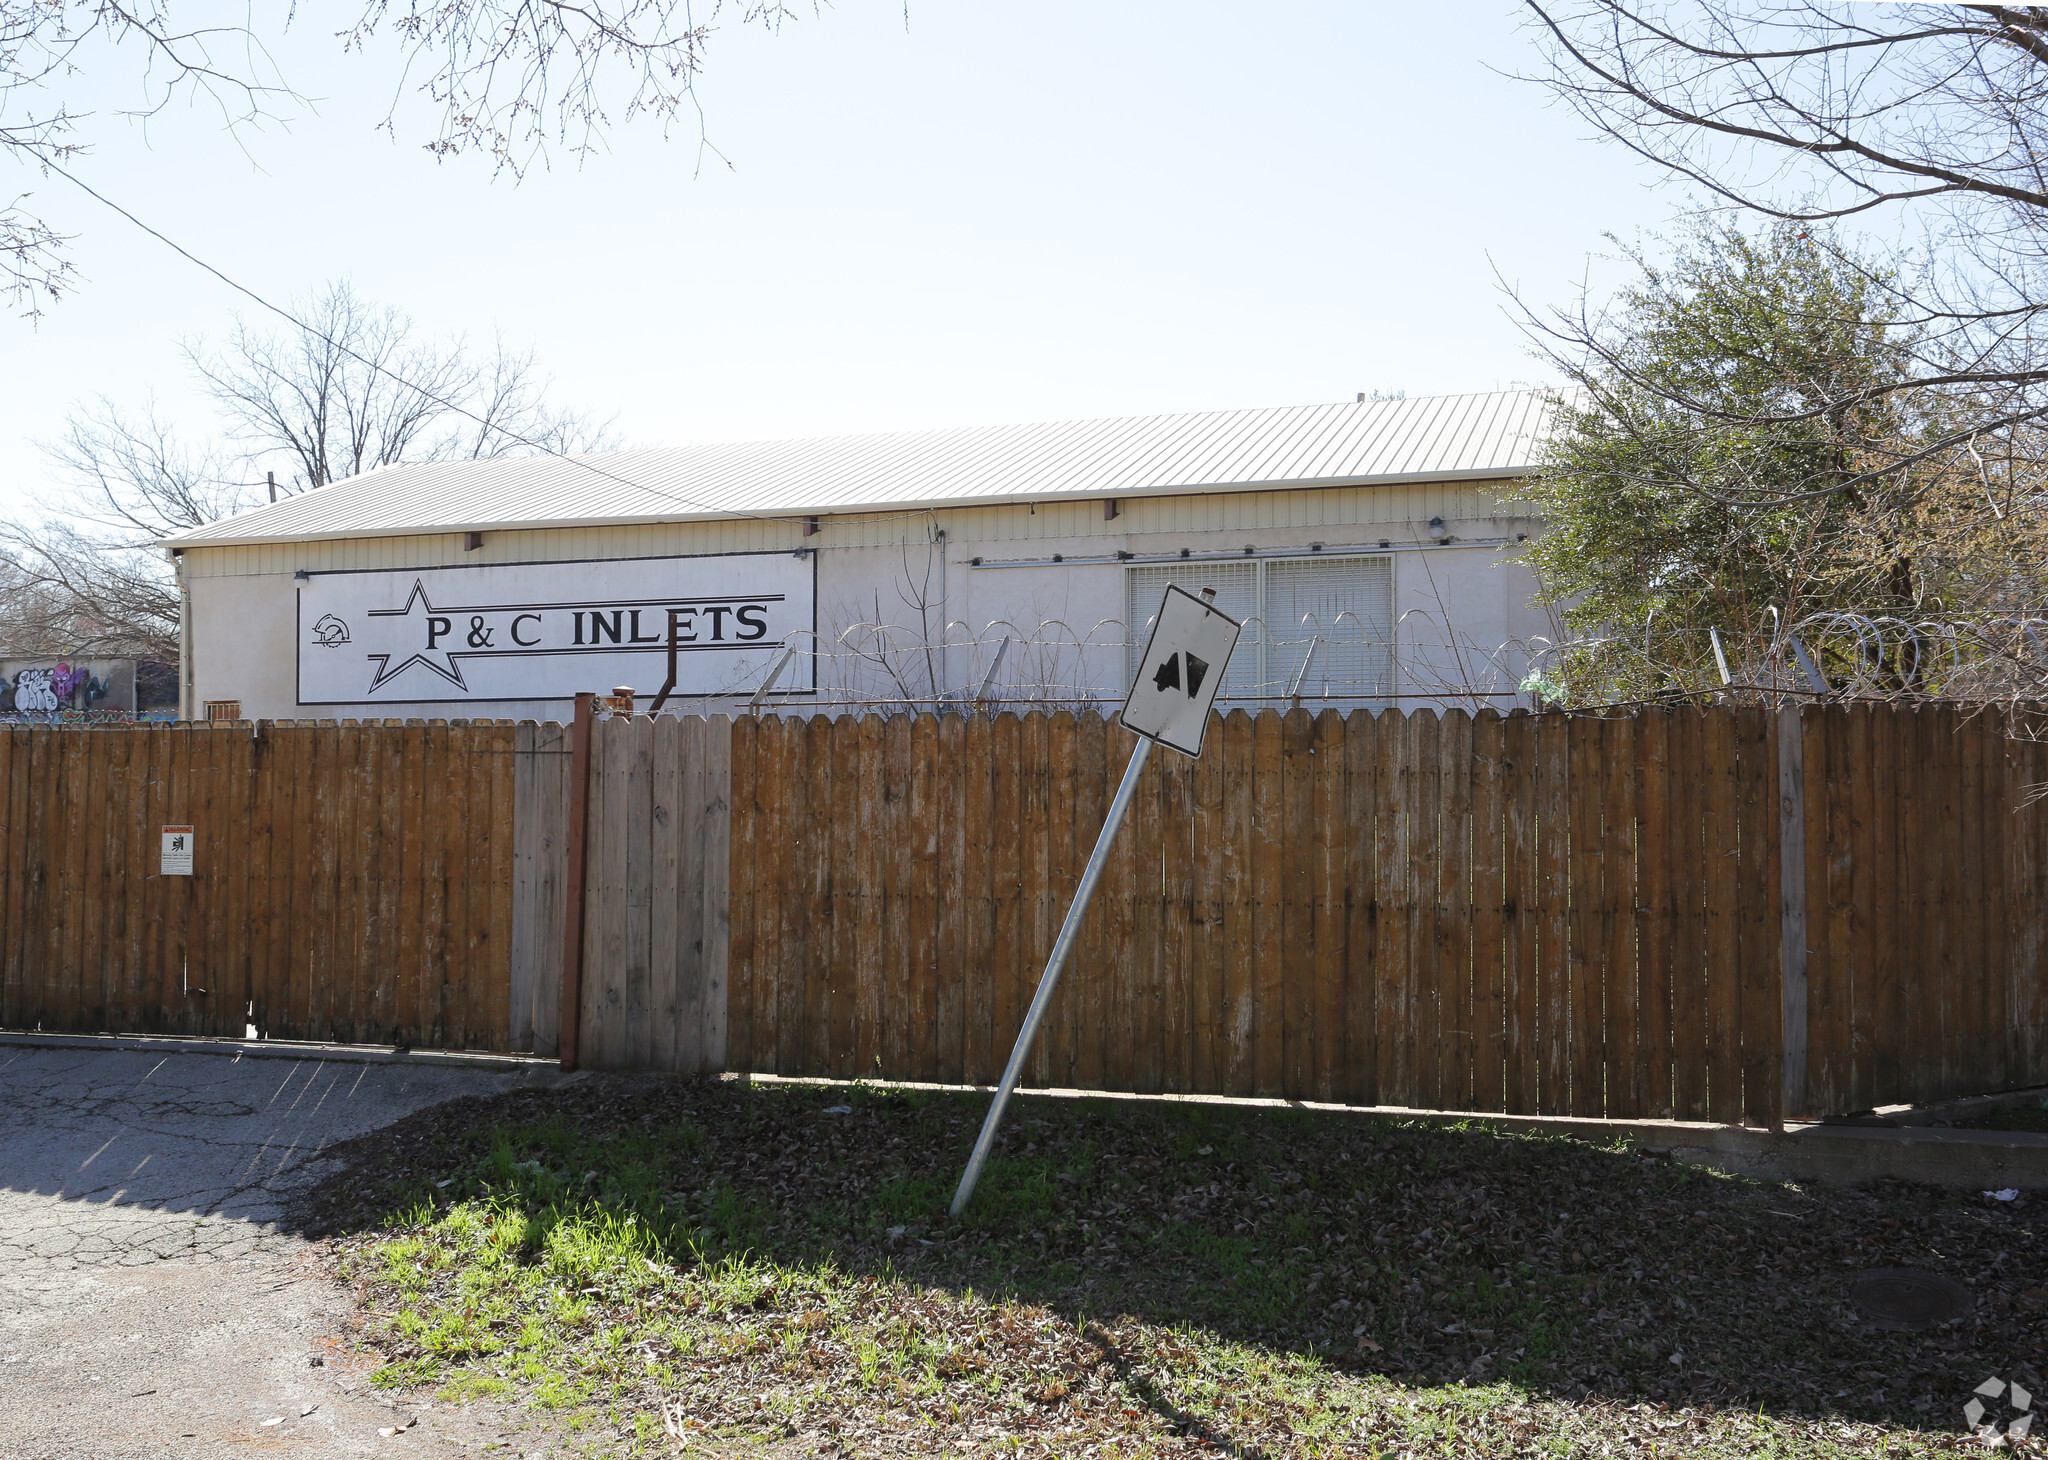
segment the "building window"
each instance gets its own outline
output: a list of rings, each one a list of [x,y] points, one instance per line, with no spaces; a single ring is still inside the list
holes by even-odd
[[[1127,622],[1133,627],[1127,674],[1134,674],[1165,586],[1172,582],[1192,592],[1214,587],[1218,607],[1246,624],[1218,697],[1220,703],[1254,706],[1286,701],[1297,690],[1305,704],[1325,702],[1344,709],[1388,703],[1396,696],[1392,557],[1318,555],[1305,558],[1196,562],[1127,568]]]
[[[204,717],[207,722],[235,722],[241,719],[241,704],[239,700],[223,700],[204,702]]]

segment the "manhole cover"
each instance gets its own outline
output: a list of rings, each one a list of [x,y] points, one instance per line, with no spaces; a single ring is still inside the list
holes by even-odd
[[[1968,1288],[1950,1278],[1924,1270],[1894,1268],[1865,1271],[1858,1276],[1850,1290],[1850,1299],[1876,1327],[1890,1331],[1915,1331],[1930,1328],[1968,1315],[1974,1309],[1974,1296]]]

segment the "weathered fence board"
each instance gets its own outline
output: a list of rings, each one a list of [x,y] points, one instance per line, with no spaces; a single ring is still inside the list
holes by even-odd
[[[587,831],[590,847],[579,1010],[581,1063],[596,1067],[656,1068],[695,1073],[725,1068],[728,1010],[730,819],[734,731],[727,717],[656,720],[619,716],[596,720],[592,726]]]
[[[9,832],[0,859],[0,1026],[56,1032],[141,1032],[243,1037],[250,1026],[269,1037],[499,1049],[511,1046],[507,968],[512,910],[513,727],[483,724],[395,729],[269,723],[81,730],[23,726],[0,730],[0,800]],[[160,876],[161,827],[195,827],[195,875]]]

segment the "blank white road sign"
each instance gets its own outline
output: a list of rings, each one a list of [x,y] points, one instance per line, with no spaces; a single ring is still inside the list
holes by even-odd
[[[1210,712],[1242,624],[1177,585],[1169,585],[1136,677],[1122,711],[1122,722],[1129,730],[1190,756],[1200,756]]]
[[[160,867],[160,875],[171,876],[175,875],[194,876],[194,828],[190,826],[164,826],[162,830],[162,845]]]

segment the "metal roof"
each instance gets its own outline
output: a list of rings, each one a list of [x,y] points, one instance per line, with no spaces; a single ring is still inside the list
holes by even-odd
[[[166,546],[197,547],[432,533],[901,511],[1027,501],[1452,480],[1521,475],[1534,467],[1550,413],[1544,391],[1513,391],[1424,398],[636,450],[576,456],[527,456],[382,468],[170,537]]]

